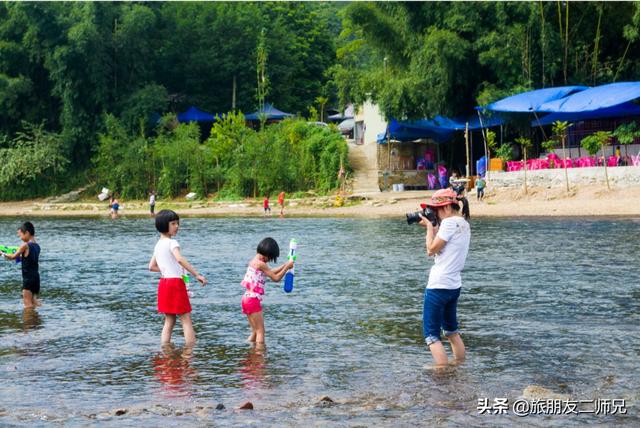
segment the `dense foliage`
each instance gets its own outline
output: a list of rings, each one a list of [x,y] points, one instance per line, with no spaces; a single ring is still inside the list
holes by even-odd
[[[277,187],[301,189],[308,186],[329,189],[337,159],[323,159],[324,148],[338,143],[332,139],[314,142],[317,132],[294,122],[265,129],[261,135],[247,129],[234,114],[213,129],[211,138],[203,143],[200,128],[168,122],[156,127],[159,116],[184,111],[190,104],[213,113],[256,110],[259,95],[283,110],[314,119],[324,117],[324,109],[372,98],[388,117],[411,118],[467,114],[476,106],[522,90],[568,84],[593,85],[615,81],[637,80],[640,73],[640,9],[639,2],[530,2],[0,2],[0,153],[3,159],[0,198],[35,196],[62,190],[91,178],[117,183],[126,194],[139,195],[152,184],[168,195],[192,188],[203,194],[218,190],[245,195],[270,191]],[[302,168],[278,161],[293,147],[299,151]],[[259,89],[256,76],[262,76],[265,86]]]
[[[184,111],[190,104],[214,113],[224,113],[234,109],[247,112],[256,110],[256,47],[259,34],[264,31],[267,48],[267,71],[271,89],[268,100],[283,110],[305,115],[310,107],[317,106],[316,97],[327,94],[325,70],[332,65],[335,55],[334,40],[339,30],[339,19],[334,11],[343,6],[324,3],[310,3],[134,2],[53,2],[49,3],[3,2],[0,6],[0,141],[12,142],[17,133],[26,131],[22,123],[45,124],[45,129],[60,136],[64,158],[69,160],[68,170],[56,178],[59,183],[67,182],[67,174],[85,171],[96,151],[99,135],[114,125],[103,119],[111,114],[129,134],[151,133],[158,114]]]
[[[154,136],[130,135],[121,121],[113,116],[106,117],[107,131],[99,136],[100,142],[94,162],[101,184],[113,189],[118,189],[124,198],[144,198],[151,189],[156,189],[162,197],[171,197],[191,191],[196,192],[200,197],[215,193],[219,196],[262,196],[282,191],[299,191],[311,189],[330,191],[338,186],[338,172],[341,166],[347,167],[347,144],[335,129],[308,124],[305,120],[290,119],[268,127],[263,131],[255,131],[245,126],[243,114],[230,114],[213,126],[211,135],[204,143],[200,143],[200,130],[196,124],[178,124],[172,116],[165,117]]]
[[[337,42],[338,63],[332,70],[341,100],[359,102],[371,95],[388,116],[403,118],[433,117],[438,114],[454,116],[469,113],[475,105],[482,105],[522,90],[569,84],[593,85],[615,81],[637,80],[640,73],[640,8],[637,2],[354,2],[346,10],[342,33]]]

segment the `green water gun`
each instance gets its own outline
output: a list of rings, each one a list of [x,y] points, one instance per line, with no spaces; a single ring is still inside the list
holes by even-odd
[[[17,246],[8,246],[0,245],[0,254],[4,255],[5,254],[14,254],[18,251],[19,247]],[[19,257],[15,259],[16,263],[20,263],[21,259],[20,257]]]

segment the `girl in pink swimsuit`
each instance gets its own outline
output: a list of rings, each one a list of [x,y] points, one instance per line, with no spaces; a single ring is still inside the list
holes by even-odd
[[[279,255],[279,247],[276,241],[271,238],[265,238],[259,243],[255,257],[250,261],[245,275],[241,285],[246,289],[241,302],[242,308],[242,312],[247,316],[251,331],[248,341],[263,345],[265,333],[264,322],[261,302],[265,292],[264,289],[267,276],[275,282],[279,282],[283,278],[287,271],[293,267],[293,261],[290,261],[274,269],[270,268],[267,263],[273,261],[274,263]]]

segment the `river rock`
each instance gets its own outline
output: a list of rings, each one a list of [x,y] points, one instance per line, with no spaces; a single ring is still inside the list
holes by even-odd
[[[122,408],[114,410],[113,414],[116,416],[121,416],[127,413],[129,411],[125,408]]]
[[[248,401],[249,402],[246,402],[239,407],[239,409],[248,410],[253,410],[254,408],[253,404],[252,403]]]
[[[546,388],[536,385],[528,385],[523,391],[522,397],[528,400],[550,400],[548,399],[557,400],[568,400],[570,395],[566,394],[562,394],[556,393]]]
[[[335,401],[331,398],[330,397],[325,395],[320,398],[316,403],[317,407],[330,407],[334,405],[335,405]]]
[[[215,408],[217,410],[224,410],[225,408],[225,407],[222,403],[218,403]]]

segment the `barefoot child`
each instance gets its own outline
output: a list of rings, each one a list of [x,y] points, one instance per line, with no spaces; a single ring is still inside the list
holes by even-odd
[[[180,253],[180,245],[173,237],[177,234],[179,227],[179,217],[173,210],[160,210],[155,219],[156,228],[161,235],[155,247],[154,252],[149,264],[149,270],[162,273],[158,286],[157,308],[159,312],[165,314],[165,319],[160,342],[164,345],[171,342],[171,334],[176,321],[178,315],[182,323],[185,340],[185,345],[193,345],[196,339],[191,317],[191,306],[183,276],[187,270],[204,286],[207,282],[204,276],[200,275]]]
[[[265,292],[264,288],[267,276],[275,282],[279,282],[283,278],[287,271],[293,267],[293,261],[290,261],[272,270],[267,263],[272,261],[276,262],[279,252],[279,247],[276,241],[271,238],[265,238],[259,244],[257,248],[257,253],[249,263],[247,270],[242,283],[246,290],[241,302],[242,308],[242,312],[247,316],[251,331],[248,341],[263,345],[265,333],[263,314],[261,304],[262,299]]]
[[[41,305],[37,297],[40,291],[39,260],[40,248],[35,239],[35,230],[34,225],[30,222],[26,222],[20,226],[17,232],[18,236],[23,242],[16,252],[12,254],[3,253],[4,257],[10,260],[14,260],[21,256],[21,263],[23,282],[23,287],[22,291],[24,308],[32,308]]]

